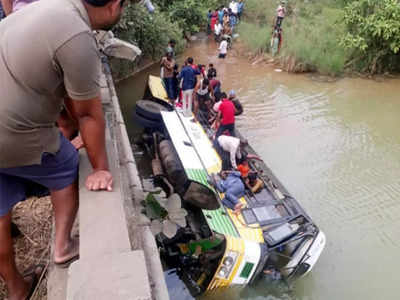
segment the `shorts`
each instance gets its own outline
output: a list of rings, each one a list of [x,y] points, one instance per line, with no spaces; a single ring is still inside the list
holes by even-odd
[[[224,54],[220,53],[218,57],[219,58],[220,58],[224,59],[226,56],[226,54]]]
[[[0,168],[0,217],[9,213],[15,204],[25,199],[28,186],[32,182],[39,184],[51,190],[60,190],[70,185],[76,181],[78,177],[79,156],[78,152],[75,148],[64,136],[60,134],[60,148],[58,152],[54,154],[45,152],[42,155],[41,165],[34,165],[11,168]]]

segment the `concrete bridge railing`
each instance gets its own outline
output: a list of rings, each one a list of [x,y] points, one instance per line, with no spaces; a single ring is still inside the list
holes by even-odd
[[[104,57],[103,64],[102,91],[102,99],[106,122],[106,141],[110,168],[114,178],[114,188],[112,192],[88,192],[84,186],[84,180],[92,169],[85,151],[80,149],[80,208],[78,217],[80,241],[80,259],[72,264],[68,270],[62,270],[52,266],[49,271],[48,290],[48,299],[55,300],[85,300],[136,299],[140,300],[155,299],[160,300],[169,299],[158,251],[148,223],[141,217],[139,207],[144,195],[122,115],[108,63]]]

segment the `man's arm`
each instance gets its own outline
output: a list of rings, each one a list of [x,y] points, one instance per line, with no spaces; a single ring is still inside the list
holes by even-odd
[[[231,164],[234,170],[238,169],[237,168],[236,159],[236,154],[238,150],[238,147],[230,147],[230,154]]]
[[[93,168],[93,172],[88,177],[85,184],[89,190],[112,190],[113,177],[109,171],[108,162],[105,144],[105,122],[100,97],[95,98],[83,101],[82,100],[76,101],[70,99],[65,102],[69,111],[77,120],[80,133],[86,148],[89,159]]]
[[[68,98],[63,101],[68,111],[76,122],[87,151],[88,156],[93,170],[86,180],[86,187],[90,190],[112,190],[112,176],[108,168],[108,163],[105,145],[105,124],[100,96],[100,87],[101,63],[96,45],[91,32],[82,32],[69,40],[59,47],[55,53],[55,60],[63,71],[63,79]]]
[[[213,101],[214,102],[215,101],[214,90],[212,86],[211,87],[211,83],[209,83],[208,87],[210,91],[211,98]]]
[[[3,8],[3,10],[6,16],[7,16],[12,13],[12,0],[0,0]]]
[[[249,159],[253,159],[261,161],[263,161],[260,157],[254,154],[247,154],[246,158]]]

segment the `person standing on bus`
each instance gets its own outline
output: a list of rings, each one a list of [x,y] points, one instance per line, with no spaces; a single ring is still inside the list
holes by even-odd
[[[183,99],[182,103],[183,107],[183,113],[185,117],[190,117],[192,113],[193,96],[194,88],[196,84],[197,78],[196,80],[196,75],[200,75],[200,71],[197,69],[192,67],[194,61],[192,57],[187,58],[187,65],[183,67],[178,77],[179,80],[182,80],[182,89]]]

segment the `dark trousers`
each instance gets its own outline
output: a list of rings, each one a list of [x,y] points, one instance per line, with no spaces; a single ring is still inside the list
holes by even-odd
[[[174,78],[172,77],[170,78],[164,78],[164,81],[167,93],[169,99],[176,99],[176,95],[174,85]]]
[[[283,19],[285,18],[281,17],[278,16],[276,20],[276,27],[279,28],[281,27]]]
[[[216,133],[216,134],[215,138],[217,139],[218,137],[224,133],[224,131],[228,130],[231,136],[235,136],[235,126],[233,122],[232,124],[220,125]]]
[[[213,145],[216,151],[220,157],[222,162],[222,171],[227,170],[231,170],[232,168],[230,157],[230,153],[222,149],[217,140],[216,138],[213,143]]]

